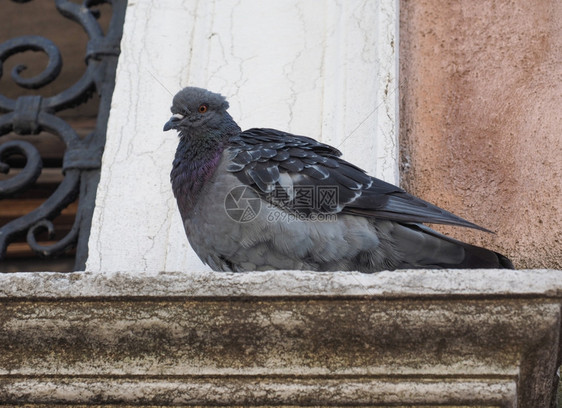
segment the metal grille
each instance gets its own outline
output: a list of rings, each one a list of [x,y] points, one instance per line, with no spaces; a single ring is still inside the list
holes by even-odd
[[[17,97],[6,97],[4,88],[0,88],[0,174],[0,204],[0,216],[10,208],[8,201],[23,196],[36,186],[38,178],[53,170],[48,158],[42,157],[40,147],[43,138],[56,138],[60,155],[57,185],[39,205],[23,215],[12,218],[4,216],[4,223],[0,225],[0,261],[6,262],[11,243],[25,242],[31,251],[41,257],[55,257],[70,251],[75,254],[74,270],[83,270],[87,256],[87,246],[106,133],[107,122],[113,90],[126,4],[126,0],[86,0],[81,4],[67,0],[55,0],[53,6],[58,12],[62,21],[66,18],[79,25],[87,35],[87,45],[83,53],[85,64],[83,74],[66,88],[51,95],[39,92],[57,78],[63,68],[61,53],[55,43],[41,35],[25,35],[10,39],[0,44],[0,80],[7,60],[14,55],[32,51],[44,54],[48,59],[46,67],[36,74],[26,75],[27,65],[16,64],[11,71],[11,79],[23,93]],[[92,97],[98,102],[97,116],[87,134],[71,125],[64,113],[78,108]],[[57,218],[63,212],[75,214],[63,236],[57,235]],[[103,4],[111,4],[107,9],[111,15],[105,33],[99,23],[100,11],[98,7]],[[21,18],[25,18],[31,5],[15,5],[22,8]],[[20,0],[16,3],[29,2]]]

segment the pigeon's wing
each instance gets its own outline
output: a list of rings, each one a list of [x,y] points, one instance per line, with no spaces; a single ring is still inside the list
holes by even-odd
[[[351,214],[390,220],[406,223],[437,223],[463,226],[488,231],[481,227],[416,197],[393,185],[368,175],[363,170],[341,158],[341,152],[335,148],[304,136],[298,136],[272,129],[254,128],[245,131],[230,139],[228,147],[231,161],[227,169],[235,175],[243,184],[251,186],[266,200],[285,209],[305,214],[316,213],[332,213]]]

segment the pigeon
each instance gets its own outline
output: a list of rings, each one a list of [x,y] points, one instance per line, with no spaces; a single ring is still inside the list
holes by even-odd
[[[450,238],[427,227],[424,223],[447,224],[489,231],[410,194],[398,187],[368,175],[365,171],[342,158],[342,153],[336,148],[311,138],[268,128],[254,128],[243,131],[227,111],[229,104],[224,96],[202,88],[186,87],[174,96],[171,108],[172,116],[164,126],[163,131],[176,130],[180,135],[170,176],[172,188],[189,243],[202,261],[216,271],[306,270],[315,271],[355,271],[370,273],[386,270],[418,268],[514,268],[509,259],[499,253]]]

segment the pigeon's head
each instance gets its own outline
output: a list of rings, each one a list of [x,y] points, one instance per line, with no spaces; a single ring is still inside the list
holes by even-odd
[[[226,118],[231,118],[226,112],[229,105],[225,98],[221,94],[214,93],[202,88],[192,87],[186,87],[180,91],[174,96],[171,111],[173,114],[162,130],[167,131],[171,129],[175,129],[184,133],[190,134],[198,128],[213,129],[211,128],[219,129]]]

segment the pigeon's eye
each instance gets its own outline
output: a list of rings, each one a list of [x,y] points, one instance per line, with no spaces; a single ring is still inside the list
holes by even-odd
[[[203,113],[207,112],[208,108],[208,105],[207,104],[203,104],[201,105],[200,105],[198,109],[199,113]]]

